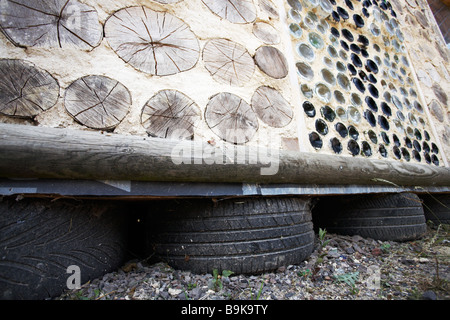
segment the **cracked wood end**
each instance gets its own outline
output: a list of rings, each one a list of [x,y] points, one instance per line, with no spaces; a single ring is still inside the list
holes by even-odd
[[[256,63],[261,70],[268,75],[276,79],[280,79],[286,77],[288,73],[288,64],[286,59],[284,55],[281,51],[274,47],[268,46],[261,46],[256,50],[254,60],[255,58]]]
[[[267,14],[269,18],[274,19],[279,19],[278,9],[276,7],[272,2],[271,0],[259,0],[259,9]]]
[[[116,80],[104,76],[90,75],[79,79],[72,83],[67,89],[65,96],[65,107],[68,113],[78,122],[92,129],[107,130],[114,129],[124,118],[128,112],[132,102],[130,93],[126,87]]]
[[[184,1],[182,0],[154,0],[154,1],[164,4],[173,4],[177,3],[181,1]]]
[[[72,47],[80,48],[86,50],[91,50],[100,44],[103,37],[103,28],[99,21],[97,11],[92,7],[74,0],[56,0],[52,1],[30,0],[1,0],[0,23],[1,29],[11,42],[17,46],[26,47],[59,47],[61,48]]]
[[[253,33],[255,36],[266,44],[270,44],[274,45],[280,43],[281,39],[280,38],[279,32],[271,25],[265,22],[256,22],[253,26]]]
[[[239,44],[230,40],[224,39],[213,39],[206,44],[203,51],[203,58],[205,67],[216,81],[235,86],[243,86],[250,80],[253,75],[255,67],[255,64],[252,58],[245,48]]]
[[[198,60],[200,52],[199,42],[195,35],[190,29],[188,25],[178,18],[166,12],[160,12],[141,6],[121,9],[109,17],[105,25],[105,32],[107,41],[120,58],[131,65],[135,68],[143,72],[159,76],[165,76],[174,74],[188,70],[194,67]]]
[[[242,24],[254,22],[257,16],[256,12],[256,8],[252,0],[201,0],[212,12],[220,17],[229,21],[233,23]]]
[[[260,119],[265,123],[272,127],[280,128],[288,125],[291,121],[293,117],[293,111],[290,105],[286,99],[282,95],[282,94],[273,88],[266,86],[260,86],[255,92],[252,98],[252,106],[255,111]]]
[[[42,112],[54,106],[58,100],[60,88],[58,83],[47,71],[39,69],[30,63],[21,60],[9,59],[0,59],[0,74],[3,74],[0,78],[0,113],[8,116],[26,118],[32,118]]]
[[[201,118],[201,113],[200,109],[195,102],[181,92],[174,90],[162,90],[153,96],[145,105],[142,110],[141,118],[141,122],[149,135],[160,138],[185,139],[192,139],[194,135],[194,130],[196,125]]]
[[[205,119],[210,129],[218,136],[222,139],[228,142],[238,144],[242,144],[250,141],[258,129],[258,121],[257,116],[249,104],[239,97],[230,93],[219,93],[211,98],[207,105],[205,115]]]

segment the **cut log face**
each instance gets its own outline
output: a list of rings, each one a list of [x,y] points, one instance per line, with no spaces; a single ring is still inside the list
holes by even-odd
[[[273,4],[271,0],[259,0],[259,5],[260,9],[268,14],[269,18],[276,19],[280,18],[279,17],[278,11],[274,4]]]
[[[155,95],[147,102],[143,108],[141,116],[141,122],[148,134],[155,137],[177,139],[192,139],[194,135],[194,130],[199,120],[201,120],[201,113],[200,109],[195,102],[181,92],[174,90],[162,90]]]
[[[71,47],[76,47],[86,50],[90,50],[99,45],[103,37],[103,28],[99,21],[97,11],[92,7],[74,0],[55,0],[51,1],[31,0],[1,0],[0,21],[1,29],[5,34],[16,46],[31,47],[35,46],[40,47],[58,47],[62,48]]]
[[[274,47],[268,46],[262,46],[256,50],[255,55],[255,59],[256,63],[261,70],[268,75],[276,79],[280,79],[286,77],[288,73],[288,64],[286,59],[284,55],[281,51]]]
[[[164,4],[173,4],[183,1],[181,0],[154,0],[154,1]]]
[[[267,44],[276,44],[280,43],[280,37],[278,32],[274,27],[267,23],[263,22],[256,22],[253,27],[253,33],[256,37],[262,41]]]
[[[166,12],[157,12],[143,6],[141,7],[133,7],[121,9],[112,15],[107,21],[105,25],[105,32],[108,42],[119,57],[140,71],[154,75],[161,76],[165,76],[174,74],[188,70],[194,67],[198,60],[200,52],[199,44],[195,35],[190,29],[188,25],[181,20]]]
[[[241,24],[250,23],[256,20],[256,8],[252,0],[202,0],[203,3],[214,13],[220,17],[229,21],[233,23]]]
[[[128,112],[132,102],[131,95],[127,88],[119,82],[113,79],[103,76],[93,75],[81,78],[72,83],[66,90],[65,99],[65,107],[69,114],[78,122],[90,128],[104,130],[110,130],[115,128],[124,118]]]
[[[287,100],[282,96],[280,92],[270,87],[266,86],[260,86],[255,92],[252,98],[252,106],[255,111],[260,119],[265,123],[272,127],[280,128],[288,125],[291,121],[293,117],[293,112],[291,107]]]
[[[21,60],[1,59],[0,62],[0,93],[0,113],[8,116],[26,118],[31,118],[48,109],[54,106],[58,100],[60,89],[58,82],[46,71],[37,68],[30,63]]]
[[[253,75],[255,67],[255,63],[250,55],[244,47],[237,43],[226,39],[213,39],[206,44],[203,53],[203,58],[206,68],[216,81],[234,86],[243,86],[250,80]]]
[[[211,98],[207,106],[205,114],[205,119],[210,129],[218,136],[225,141],[236,144],[243,144],[251,140],[251,139],[258,130],[258,121],[257,116],[249,104],[239,97],[230,93],[219,93]]]

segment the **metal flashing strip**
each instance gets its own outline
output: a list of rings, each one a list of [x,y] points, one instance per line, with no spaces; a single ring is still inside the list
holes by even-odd
[[[110,197],[131,198],[151,198],[202,197],[233,197],[256,196],[287,196],[296,195],[313,196],[359,194],[411,192],[420,193],[450,193],[450,187],[404,187],[389,185],[384,186],[376,185],[371,186],[365,185],[309,185],[287,184],[208,183],[160,182],[147,182],[139,181],[117,182],[111,181],[107,183],[99,181],[79,180],[37,179],[30,180],[0,179],[0,196],[25,195],[51,195],[77,197],[91,197],[106,198]],[[122,188],[125,184],[128,188]]]

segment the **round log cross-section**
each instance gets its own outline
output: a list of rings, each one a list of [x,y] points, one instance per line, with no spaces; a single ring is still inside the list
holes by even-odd
[[[284,127],[290,123],[293,117],[293,112],[291,107],[287,100],[282,96],[280,92],[270,87],[266,86],[260,86],[255,92],[252,98],[252,106],[255,111],[260,119],[265,123],[272,127],[280,128]]]
[[[107,21],[105,25],[105,34],[109,44],[117,54],[122,59],[140,71],[154,75],[161,76],[165,76],[174,74],[188,70],[194,67],[198,60],[200,52],[199,43],[195,35],[190,29],[188,25],[181,20],[166,12],[157,12],[143,6],[131,7],[122,9],[113,14]]]
[[[252,0],[202,0],[203,3],[214,13],[220,17],[227,20],[231,22],[241,24],[254,22],[256,18],[256,8]]]
[[[21,60],[5,59],[1,59],[0,62],[0,93],[0,113],[8,116],[26,118],[32,118],[42,112],[54,106],[58,100],[60,88],[58,82],[47,72],[37,68],[30,63]]]
[[[31,0],[4,0],[0,2],[0,23],[1,29],[10,40],[17,46],[32,47],[32,46],[43,47],[73,47],[90,50],[99,45],[103,37],[103,28],[99,21],[97,11],[92,7],[83,3],[73,0],[55,0],[51,1]]]
[[[81,78],[72,83],[67,89],[65,96],[65,107],[69,114],[78,122],[90,128],[104,130],[109,130],[113,129],[121,122],[128,112],[132,102],[130,93],[124,85],[117,81],[107,77],[94,75]]]
[[[219,93],[211,98],[207,105],[205,116],[205,120],[212,131],[222,139],[230,143],[241,144],[248,142],[254,135],[258,129],[258,121],[256,113],[252,110],[251,106],[238,96],[230,93]]]
[[[192,139],[194,134],[194,130],[197,123],[201,118],[201,113],[199,107],[188,97],[179,91],[173,90],[162,90],[152,97],[145,105],[142,111],[141,117],[141,121],[148,134],[155,137],[178,139]]]
[[[179,2],[183,0],[154,0],[157,2],[164,4],[174,4]]]
[[[273,26],[268,23],[264,22],[256,22],[253,26],[253,33],[255,36],[266,44],[272,44],[274,45],[280,43],[281,39],[279,33]]]
[[[274,47],[270,46],[262,46],[256,50],[255,55],[255,59],[256,63],[261,70],[268,75],[276,79],[280,79],[286,77],[288,73],[288,64],[286,59],[284,55],[281,51]]]
[[[253,75],[255,67],[255,64],[252,58],[245,48],[239,44],[230,40],[224,39],[213,39],[206,44],[203,53],[203,58],[205,67],[216,81],[235,86],[243,86],[250,80]]]

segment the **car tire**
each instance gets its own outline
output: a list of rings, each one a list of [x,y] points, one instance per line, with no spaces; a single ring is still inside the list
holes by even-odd
[[[210,199],[178,201],[159,209],[158,219],[149,219],[149,231],[148,244],[160,258],[176,269],[185,270],[200,274],[210,273],[216,268],[220,273],[224,270],[230,270],[237,274],[253,274],[270,271],[286,265],[299,263],[308,257],[312,253],[314,242],[314,232],[311,218],[310,203],[309,199],[293,198],[245,198],[221,200],[214,202]]]
[[[428,221],[432,221],[434,225],[445,224],[450,224],[450,194],[437,194],[435,195],[431,195],[423,196],[422,199],[424,203],[423,205],[426,219]]]
[[[62,294],[64,290],[68,288],[68,278],[75,273],[76,269],[69,269],[70,265],[79,268],[79,276],[81,284],[98,277],[119,267],[123,262],[125,256],[126,232],[124,217],[115,206],[108,205],[100,202],[39,199],[23,199],[19,201],[9,198],[4,198],[0,203],[0,299],[31,300],[39,300],[52,298]],[[72,281],[70,287],[78,282]]]
[[[424,212],[420,200],[416,194],[408,193],[400,193],[396,194],[363,195],[351,196],[322,198],[314,209],[313,220],[316,228],[326,229],[329,233],[333,233],[345,235],[359,235],[363,237],[379,240],[406,241],[421,238],[426,232],[426,226]]]

